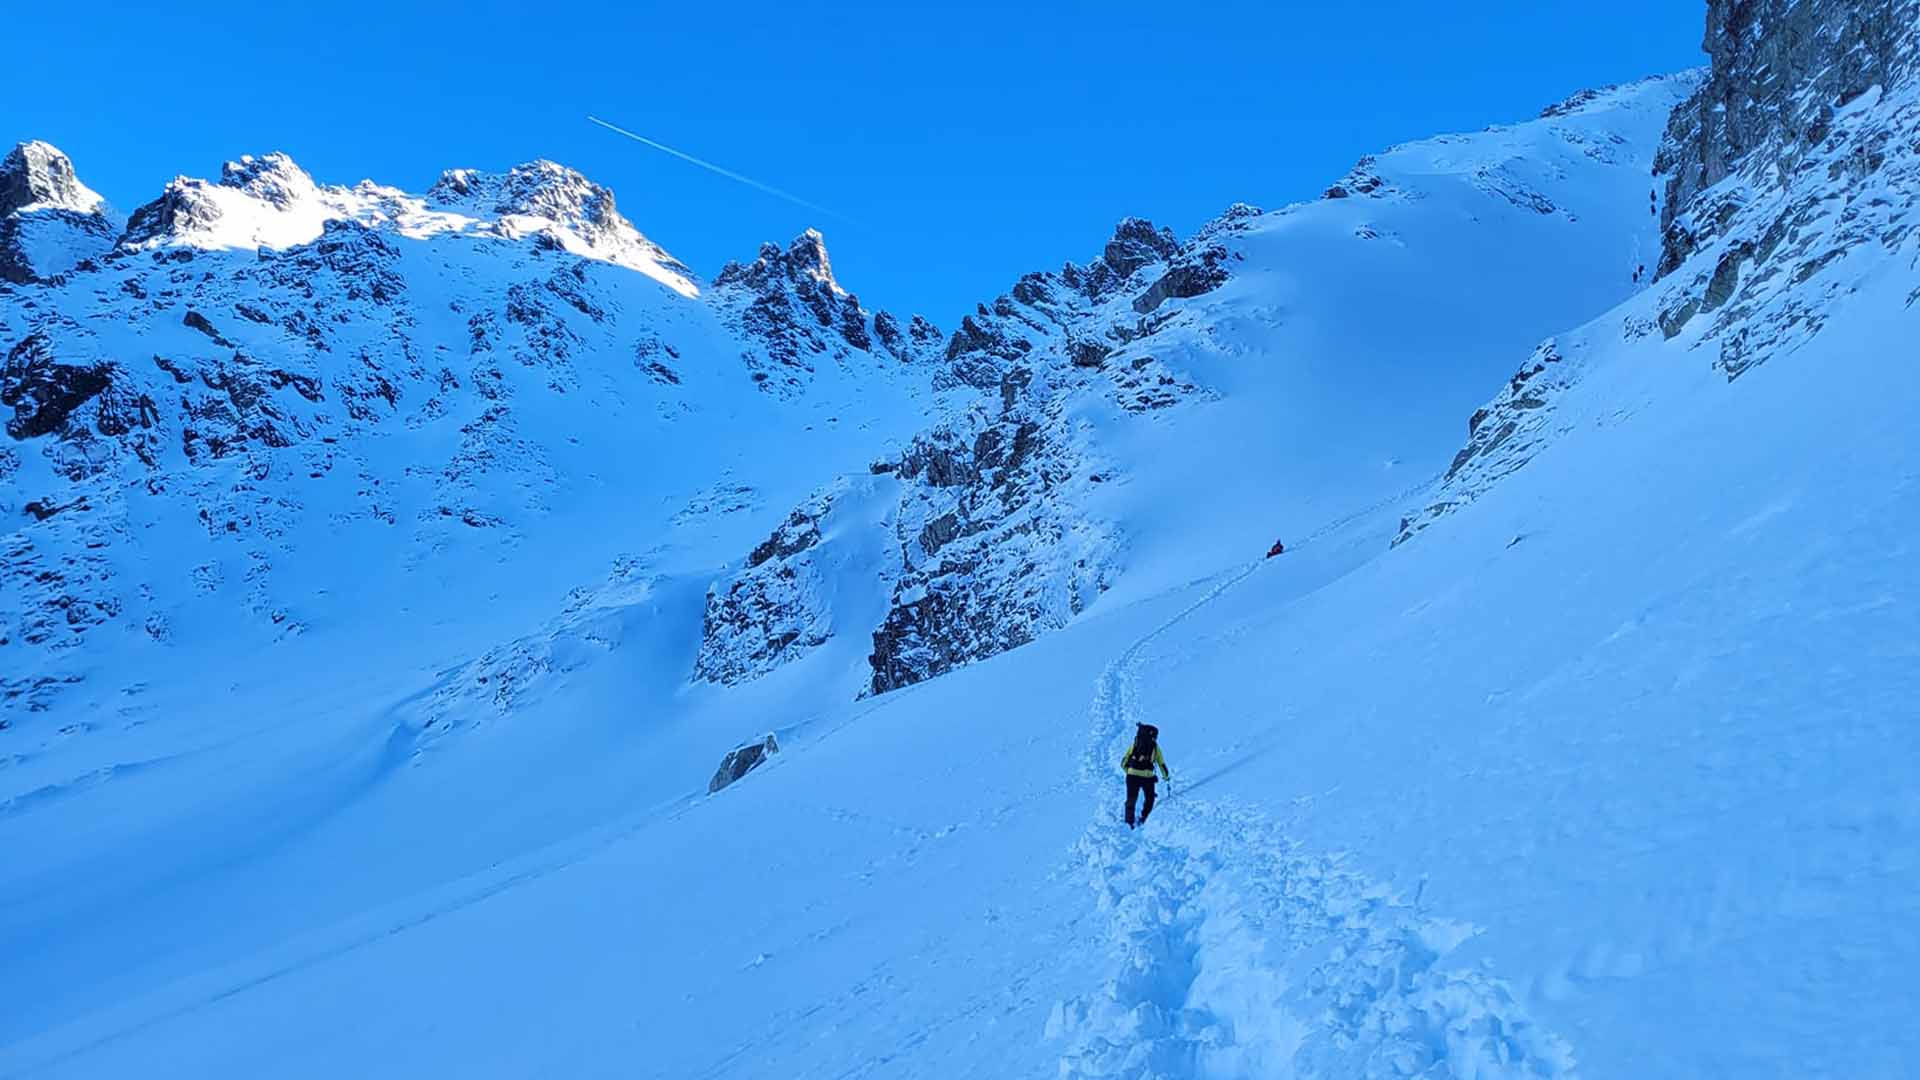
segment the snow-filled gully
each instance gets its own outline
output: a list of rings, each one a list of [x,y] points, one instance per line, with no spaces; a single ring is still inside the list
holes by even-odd
[[[1150,827],[1134,832],[1120,820],[1112,773],[1139,716],[1136,687],[1155,640],[1250,576],[1259,564],[1231,573],[1201,599],[1134,643],[1101,674],[1091,706],[1092,730],[1080,773],[1094,800],[1093,819],[1074,849],[1108,923],[1114,970],[1102,989],[1055,1005],[1046,1033],[1064,1043],[1060,1074],[1072,1078],[1291,1077],[1563,1077],[1576,1072],[1571,1048],[1533,1022],[1503,982],[1481,971],[1443,968],[1442,959],[1476,930],[1423,912],[1417,902],[1346,867],[1341,854],[1308,854],[1261,814],[1193,799],[1177,787],[1161,801]]]

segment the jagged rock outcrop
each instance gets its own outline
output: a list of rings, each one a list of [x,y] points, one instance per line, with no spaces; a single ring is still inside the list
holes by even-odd
[[[938,360],[944,349],[945,337],[937,326],[923,316],[915,313],[904,330],[892,314],[881,310],[873,316],[873,335],[889,353],[904,363],[928,363]]]
[[[426,201],[434,207],[471,214],[490,223],[488,229],[511,240],[531,235],[542,237],[568,251],[647,271],[677,290],[692,293],[693,271],[639,232],[617,209],[613,192],[572,169],[545,159],[516,166],[501,175],[468,169],[447,170],[427,192]]]
[[[889,591],[881,625],[839,630],[872,635],[870,693],[897,689],[1020,645],[1065,624],[1108,585],[1123,543],[1115,528],[1086,514],[1079,502],[1109,474],[1083,425],[1072,420],[1074,403],[1098,397],[1129,413],[1152,413],[1202,394],[1194,382],[1162,359],[1158,336],[1180,317],[1176,301],[1205,295],[1229,279],[1234,239],[1260,212],[1239,204],[1185,243],[1143,219],[1125,219],[1093,262],[1025,275],[1006,294],[976,308],[948,339],[935,385],[979,392],[977,403],[917,437],[903,452],[873,467],[899,487],[889,521],[893,556],[880,584]],[[756,677],[824,642],[834,631],[815,562],[835,488],[802,507],[731,576],[711,588],[697,677],[725,683]]]
[[[1377,161],[1373,155],[1364,155],[1342,179],[1327,188],[1322,197],[1326,199],[1343,199],[1359,197],[1386,198],[1397,194],[1390,183],[1383,178],[1375,169]]]
[[[1396,543],[1404,542],[1525,464],[1575,422],[1565,407],[1601,347],[1662,338],[1693,354],[1703,351],[1728,382],[1793,351],[1822,331],[1839,304],[1888,261],[1920,259],[1920,171],[1920,0],[1710,0],[1705,45],[1713,64],[1695,92],[1675,110],[1653,167],[1666,177],[1662,253],[1655,290],[1617,326],[1596,326],[1543,346],[1470,424],[1469,440],[1428,505],[1403,521]]]
[[[21,210],[42,206],[85,212],[92,212],[101,201],[98,195],[80,183],[69,157],[45,142],[31,141],[18,144],[0,162],[0,215],[12,214]]]
[[[0,403],[13,411],[4,426],[7,435],[19,441],[53,436],[70,447],[83,447],[88,451],[62,457],[56,468],[70,479],[82,479],[103,467],[106,455],[89,452],[99,439],[122,440],[141,460],[151,464],[157,449],[146,435],[159,421],[154,402],[115,362],[98,358],[62,359],[58,346],[61,330],[72,332],[77,328],[57,322],[21,339],[9,349],[0,368]]]
[[[1912,214],[1920,184],[1920,0],[1870,0],[1866,2],[1762,0],[1734,3],[1718,0],[1709,5],[1707,49],[1714,59],[1712,73],[1695,97],[1676,111],[1658,162],[1669,174],[1660,275],[1664,285],[1656,327],[1668,339],[1689,335],[1689,347],[1718,346],[1717,365],[1730,380],[1818,333],[1832,301],[1854,287],[1847,256],[1860,249],[1896,250],[1914,241]]]
[[[902,561],[883,624],[873,631],[871,692],[885,693],[1032,641],[1039,633],[1064,625],[1107,586],[1120,545],[1113,526],[1082,518],[1069,495],[1089,483],[1095,457],[1085,434],[1064,420],[1067,395],[1046,384],[1053,372],[1022,367],[1005,375],[999,398],[921,436],[900,458],[893,473],[906,487],[894,525]]]
[[[792,512],[776,531],[752,551],[743,570],[725,585],[710,588],[706,601],[702,642],[696,658],[695,676],[706,681],[730,685],[756,678],[824,643],[833,632],[833,611],[819,570],[809,555],[823,539],[823,527],[848,485],[842,483],[823,491]]]
[[[1578,383],[1583,368],[1584,344],[1574,350],[1574,361],[1568,361],[1568,347],[1552,338],[1542,344],[1492,401],[1475,412],[1468,422],[1468,443],[1455,455],[1434,496],[1419,512],[1403,518],[1393,544],[1397,547],[1478,496],[1502,478],[1527,464],[1544,443],[1564,432],[1564,423],[1553,408],[1560,395]]]
[[[85,666],[81,647],[104,625],[133,632],[115,640],[171,641],[172,613],[192,603],[219,604],[223,626],[254,626],[271,640],[301,632],[303,593],[280,582],[281,567],[340,535],[394,534],[368,542],[397,560],[486,541],[511,546],[564,495],[569,480],[553,464],[579,425],[682,421],[725,386],[749,386],[735,358],[761,344],[729,332],[727,304],[700,296],[689,271],[619,216],[611,192],[565,167],[540,160],[497,174],[454,169],[422,197],[366,182],[349,187],[320,184],[283,153],[237,159],[214,181],[177,179],[119,230],[57,149],[26,143],[0,165],[0,228],[83,216],[95,244],[89,257],[48,275],[37,261],[0,288],[0,634],[0,698],[43,705]],[[839,321],[831,331],[869,376],[927,385],[944,340],[927,321],[872,320],[834,283],[818,237],[778,271],[783,289],[810,279]],[[142,528],[186,534],[167,549],[142,546]]]
[[[322,214],[334,201],[287,154],[273,153],[259,157],[247,156],[224,164],[218,182],[180,176],[170,182],[160,197],[133,210],[119,244],[130,251],[172,242],[205,240],[225,246],[282,246],[295,239],[282,226],[303,227],[288,219],[304,206]],[[268,212],[250,214],[254,202]]]
[[[1663,224],[1667,234],[1659,273],[1668,274],[1727,223],[1720,218],[1734,205],[1721,198],[1696,207],[1696,197],[1741,171],[1758,183],[1784,183],[1814,158],[1831,157],[1837,117],[1877,86],[1887,93],[1913,79],[1920,5],[1911,0],[1710,0],[1703,47],[1711,57],[1710,76],[1690,101],[1675,111],[1655,169],[1668,178]]]
[[[727,753],[710,781],[708,790],[709,794],[715,793],[743,778],[747,773],[766,763],[779,749],[775,735],[769,734],[762,741],[742,745]]]
[[[0,281],[22,284],[51,279],[111,251],[117,230],[101,198],[80,182],[68,157],[44,142],[23,142],[0,160]]]
[[[1168,299],[1189,299],[1203,295],[1223,285],[1231,275],[1227,265],[1232,255],[1223,241],[1240,227],[1260,215],[1260,209],[1244,203],[1235,203],[1221,216],[1205,226],[1195,238],[1167,259],[1167,268],[1146,291],[1134,299],[1132,308],[1143,315],[1152,312]]]
[[[767,390],[784,395],[800,391],[819,363],[842,364],[880,349],[901,362],[917,362],[929,358],[941,334],[931,323],[916,314],[904,330],[891,314],[865,312],[856,296],[843,289],[835,278],[822,234],[809,228],[783,249],[766,243],[752,264],[728,263],[713,282],[714,296],[744,340],[755,346],[741,353],[754,379]]]

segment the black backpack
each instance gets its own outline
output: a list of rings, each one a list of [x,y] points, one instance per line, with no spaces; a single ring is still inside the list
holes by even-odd
[[[1157,727],[1147,724],[1139,724],[1132,750],[1126,758],[1125,765],[1128,770],[1151,772],[1153,768],[1153,758],[1157,740]]]

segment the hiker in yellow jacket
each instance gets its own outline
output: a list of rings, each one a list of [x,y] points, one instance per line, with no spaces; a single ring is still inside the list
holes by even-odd
[[[1154,806],[1156,782],[1154,769],[1158,769],[1160,777],[1170,780],[1170,773],[1157,742],[1158,730],[1153,724],[1138,724],[1134,744],[1122,758],[1121,763],[1126,775],[1126,794],[1125,819],[1130,829],[1145,823]],[[1135,803],[1142,792],[1144,800],[1136,824]]]

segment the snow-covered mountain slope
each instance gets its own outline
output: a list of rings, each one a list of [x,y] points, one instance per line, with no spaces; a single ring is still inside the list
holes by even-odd
[[[561,674],[632,639],[625,661],[656,639],[683,646],[671,669],[643,668],[647,689],[676,686],[691,671],[706,586],[729,552],[748,547],[825,473],[860,467],[928,422],[957,391],[934,391],[935,364],[916,341],[938,335],[925,320],[895,321],[835,290],[837,348],[804,357],[734,315],[742,305],[801,310],[801,285],[783,276],[696,289],[688,271],[633,230],[603,188],[548,162],[493,175],[456,170],[421,198],[364,183],[351,189],[316,184],[281,154],[231,164],[219,183],[177,182],[101,253],[61,274],[0,288],[0,728],[0,810],[9,877],[1,892],[9,976],[48,980],[37,1010],[112,972],[167,970],[126,962],[135,951],[161,955],[232,884],[202,861],[204,835],[259,853],[287,850],[289,824],[333,816],[389,753],[425,747],[453,724],[440,707],[453,673],[478,667],[466,729],[525,715],[535,688],[488,664],[545,622],[579,624],[618,598],[614,624],[592,623],[574,651],[528,662]],[[402,860],[343,857],[342,891],[288,901],[263,936],[232,935],[239,949],[459,874],[551,834],[490,838],[476,825],[440,859],[420,856],[422,833],[401,828]],[[136,896],[142,914],[66,941],[94,958],[83,980],[37,965],[66,947],[42,920],[116,910]],[[26,146],[34,203],[8,211],[11,223],[83,190],[57,153]],[[627,700],[618,729],[668,727],[688,709]],[[143,809],[97,819],[99,784]],[[94,821],[77,836],[47,829],[47,811]],[[480,781],[449,785],[475,809],[491,795]],[[590,800],[551,826],[559,832],[594,820]],[[551,778],[564,775],[555,759],[528,752],[520,760]],[[796,240],[826,264],[820,236]],[[395,817],[426,826],[418,804]]]
[[[710,597],[700,673],[727,683],[754,676],[840,635],[871,643],[865,679],[874,693],[913,683],[1059,629],[1113,588],[1113,603],[1155,592],[1417,486],[1442,470],[1460,420],[1539,334],[1583,321],[1630,295],[1659,251],[1657,223],[1645,206],[1648,165],[1672,107],[1695,83],[1683,76],[1581,95],[1527,124],[1411,144],[1365,160],[1321,201],[1266,213],[1239,205],[1183,242],[1141,220],[1124,222],[1095,261],[1030,275],[964,321],[947,348],[952,377],[990,391],[982,402],[919,437],[897,457],[871,467],[899,483],[889,555],[873,569],[882,618],[871,622],[874,601],[836,612],[819,565],[841,558],[818,544],[838,505],[831,489],[814,495]],[[1198,484],[1210,497],[1197,505],[1181,497]],[[863,530],[838,530],[847,543],[866,543]]]
[[[393,513],[429,536],[431,581],[456,590],[499,565],[584,587],[539,613],[526,586],[473,617],[465,594],[437,603],[408,592],[404,565],[352,589],[355,606],[380,606],[391,627],[340,620],[338,635],[310,624],[293,643],[327,666],[236,685],[228,700],[276,717],[177,753],[179,735],[144,728],[25,756],[13,766],[19,835],[35,839],[13,879],[22,970],[44,991],[14,1021],[21,1034],[254,951],[531,852],[704,781],[728,741],[772,727],[800,748],[844,721],[856,694],[905,686],[1106,610],[1105,626],[1132,626],[1134,605],[1266,550],[1276,532],[1297,545],[1387,505],[1445,465],[1460,418],[1532,340],[1625,298],[1658,233],[1641,200],[1659,132],[1695,80],[1680,77],[1585,96],[1527,124],[1407,145],[1361,164],[1335,197],[1266,214],[1238,206],[1184,243],[1142,221],[1124,222],[1096,261],[1029,277],[966,321],[935,360],[915,326],[900,351],[836,282],[813,237],[721,273],[707,308],[609,265],[444,230],[419,237],[381,221],[329,218],[318,241],[262,262],[307,258],[309,279],[340,246],[393,245],[398,260],[479,253],[512,260],[505,286],[463,304],[469,324],[491,309],[540,309],[597,346],[589,351],[542,319],[507,343],[534,359],[498,368],[530,380],[503,397],[522,445],[564,427],[557,410],[614,376],[574,359],[613,350],[590,336],[591,312],[552,299],[576,292],[598,311],[638,301],[582,290],[602,276],[645,295],[648,336],[619,352],[618,376],[663,363],[682,382],[640,380],[661,420],[659,450],[597,445],[565,459],[493,450],[475,456],[508,476],[475,476],[460,495]],[[782,504],[755,496],[833,460],[791,453],[796,424],[760,419],[823,400],[901,411],[895,402],[812,385],[861,364],[859,323],[891,369],[928,378],[958,409],[890,452],[886,426],[858,432],[856,469],[809,498]],[[760,469],[753,493],[728,480],[652,509],[547,498],[614,461],[638,459],[666,467]],[[737,385],[765,442],[721,447],[755,428],[679,420]],[[89,790],[102,783],[152,809],[138,822],[97,821]],[[178,854],[208,834],[260,856],[182,870]],[[480,528],[521,538],[465,560],[454,543]],[[260,897],[252,918],[208,923],[226,895]],[[228,341],[289,319],[270,319],[206,321]],[[1127,642],[1099,637],[1064,647],[1101,664]],[[90,840],[50,844],[52,820],[90,821]],[[534,464],[539,506],[501,502]],[[1082,741],[1081,725],[1038,716],[1065,749]],[[401,264],[397,281],[440,280],[457,271]],[[436,676],[403,641],[432,632]],[[430,622],[377,598],[398,595],[434,614]],[[714,562],[752,553],[709,590]],[[1054,692],[1069,716],[1081,713],[1071,682]],[[689,340],[724,342],[676,365]],[[351,293],[346,282],[315,290],[322,303]],[[380,445],[358,429],[335,446]],[[376,653],[408,658],[385,669],[365,659]],[[1341,567],[1372,549],[1342,544]]]
[[[658,524],[665,554],[624,559],[544,610],[531,589],[499,613],[449,599],[436,670],[381,669],[334,639],[359,678],[278,669],[244,700],[297,710],[184,746],[166,716],[16,753],[0,776],[0,951],[16,991],[0,1021],[0,1072],[30,1076],[456,1074],[693,1077],[1489,1077],[1904,1076],[1915,1072],[1916,733],[1917,377],[1911,366],[1920,239],[1907,213],[1914,142],[1913,0],[1712,0],[1709,73],[1579,95],[1530,123],[1412,144],[1363,162],[1320,201],[1265,214],[1237,208],[1188,241],[1127,221],[1095,262],[1029,278],[966,321],[923,375],[944,397],[911,435],[880,423],[757,504],[722,481]],[[862,355],[838,328],[851,302],[806,239],[721,277],[790,293],[705,306],[739,386],[770,362],[826,376]],[[1175,779],[1142,833],[1119,826],[1115,762],[1139,720],[1159,724]],[[718,795],[704,793],[720,751],[773,731],[781,751]],[[453,589],[567,554],[533,533],[506,562],[448,566]],[[776,385],[741,392],[776,417],[827,398]],[[738,326],[789,328],[742,365]],[[1742,334],[1763,362],[1729,366],[1725,342]],[[604,500],[568,520],[578,530],[616,521]]]
[[[63,697],[90,729],[180,713],[176,691],[197,699],[207,675],[259,654],[267,667],[352,672],[398,660],[407,680],[526,629],[612,565],[671,562],[679,538],[717,533],[742,546],[827,466],[852,467],[928,420],[934,399],[924,352],[874,343],[899,324],[846,300],[837,316],[841,348],[801,362],[769,331],[734,319],[735,305],[786,303],[791,281],[724,282],[709,301],[682,267],[620,217],[607,190],[560,166],[539,161],[497,176],[455,169],[421,198],[366,183],[348,189],[317,184],[282,154],[231,162],[218,183],[181,180],[134,215],[116,244],[67,272],[0,291],[0,401],[9,412],[0,461],[4,596],[0,608],[2,722],[18,725]],[[8,213],[12,224],[95,204],[56,151],[30,143],[8,158],[55,185]],[[769,366],[783,372],[784,402],[755,383]],[[27,739],[47,739],[60,724],[35,724]]]

